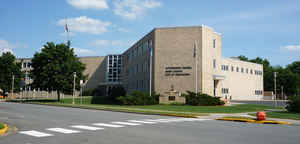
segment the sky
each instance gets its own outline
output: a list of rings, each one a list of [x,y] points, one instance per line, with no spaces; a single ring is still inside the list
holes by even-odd
[[[206,25],[213,28],[217,32],[222,34],[222,45],[223,57],[229,57],[243,55],[251,58],[260,57],[268,59],[272,65],[278,65],[285,66],[291,62],[300,60],[300,0],[253,0],[249,1],[229,0],[211,0],[207,1],[199,0],[1,0],[0,9],[0,54],[4,51],[10,51],[18,58],[24,58],[33,57],[34,53],[39,52],[43,46],[48,42],[63,43],[65,40],[65,23],[68,23],[69,33],[69,38],[75,51],[78,56],[104,56],[108,54],[120,54],[154,28],[159,27],[186,26],[197,26]]]

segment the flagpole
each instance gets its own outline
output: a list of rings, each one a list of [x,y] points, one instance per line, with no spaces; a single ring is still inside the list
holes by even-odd
[[[195,40],[194,48],[194,52],[195,64],[195,91],[196,95],[198,92],[198,58],[197,49],[198,49],[197,45],[197,41]]]
[[[150,66],[149,71],[150,74],[149,79],[149,90],[150,88],[149,92],[150,98],[152,95],[152,44],[151,42],[150,51],[150,59],[149,66],[150,64],[149,68]]]

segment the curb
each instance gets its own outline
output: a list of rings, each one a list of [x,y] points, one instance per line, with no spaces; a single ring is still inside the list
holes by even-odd
[[[6,124],[2,124],[4,125],[4,128],[0,129],[0,136],[6,133],[6,132],[8,128]]]
[[[290,125],[293,123],[283,121],[279,121],[267,120],[260,121],[253,119],[237,118],[217,118],[216,120],[230,121],[239,122],[245,122],[252,123],[267,124],[279,124]]]

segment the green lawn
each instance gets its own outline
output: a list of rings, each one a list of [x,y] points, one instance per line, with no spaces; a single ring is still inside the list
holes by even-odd
[[[283,112],[267,112],[267,117],[276,118],[285,119],[289,119],[300,120],[300,113],[290,113],[286,111],[281,111]]]
[[[250,104],[243,104],[231,106],[203,106],[175,105],[156,105],[136,106],[131,106],[111,105],[95,104],[91,104],[92,98],[90,97],[83,97],[82,102],[82,106],[99,109],[107,108],[108,109],[128,109],[132,110],[153,111],[167,111],[178,112],[199,113],[235,113],[252,112],[261,111],[267,109],[276,109],[275,107],[269,106]],[[54,101],[50,102],[46,100],[45,102],[48,104],[66,105],[70,106],[69,104],[73,103],[72,102],[72,98],[66,98],[68,99],[64,99],[59,102]],[[76,98],[75,101],[77,107],[80,103],[80,98]]]
[[[185,112],[185,111],[197,113],[235,113],[252,112],[259,111],[267,109],[274,109],[274,107],[268,106],[259,105],[249,104],[240,104],[242,105],[226,106],[192,106],[186,105],[182,106],[164,105],[159,105],[141,106],[127,106],[125,107],[137,108],[146,109],[161,110],[176,111],[180,111]]]

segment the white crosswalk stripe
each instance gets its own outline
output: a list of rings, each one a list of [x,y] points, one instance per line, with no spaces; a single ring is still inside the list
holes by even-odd
[[[80,133],[80,131],[67,129],[61,128],[50,128],[46,130],[57,132],[60,133],[68,134],[75,133]]]
[[[134,120],[128,120],[125,122],[120,121],[116,121],[108,123],[95,123],[91,124],[94,126],[80,125],[74,125],[70,126],[70,127],[78,129],[95,131],[97,130],[101,130],[105,129],[101,127],[104,127],[119,128],[127,126],[135,126],[145,124],[154,124],[161,123],[180,122],[186,122],[203,121],[211,120],[209,119],[189,118],[167,118],[165,119],[154,119]],[[35,137],[44,137],[55,136],[52,134],[46,133],[38,131],[32,130],[28,130],[30,131],[21,131],[18,133]],[[61,133],[65,134],[80,133],[81,131],[72,129],[55,127],[56,128],[47,128],[46,130],[53,132]],[[93,127],[95,126],[100,126],[98,127]]]
[[[156,124],[157,122],[144,121],[136,120],[127,120],[130,122],[138,123],[151,124]]]
[[[140,124],[134,123],[124,122],[110,122],[115,124],[128,125],[133,126],[142,125]]]
[[[37,137],[45,137],[54,136],[51,134],[45,133],[33,130],[29,130],[31,131],[23,131],[19,132],[19,133],[32,136]]]
[[[92,125],[100,126],[109,127],[118,128],[123,127],[125,126],[111,124],[101,123],[95,123]]]
[[[74,125],[70,127],[81,129],[94,131],[97,130],[102,130],[105,128],[96,127],[81,125]]]
[[[165,123],[172,122],[172,120],[170,119],[146,119],[143,121],[157,122]]]

